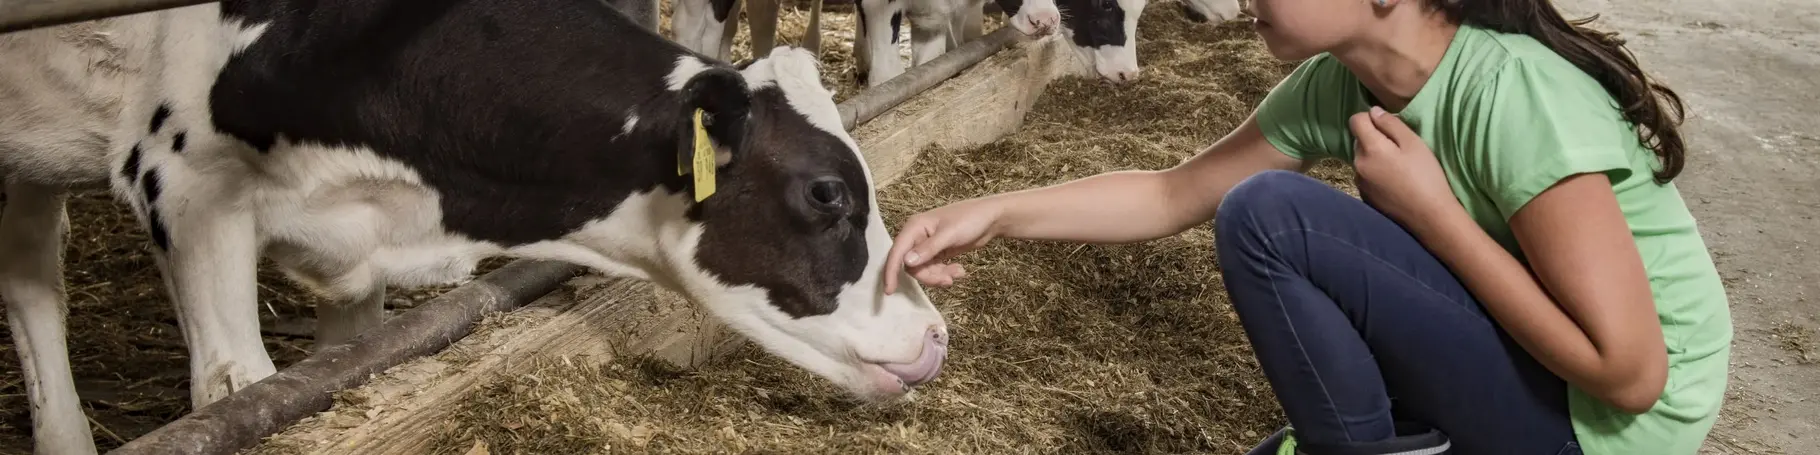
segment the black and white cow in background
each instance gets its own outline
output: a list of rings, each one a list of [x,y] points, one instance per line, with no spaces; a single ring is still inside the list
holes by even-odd
[[[1060,0],[1059,6],[1056,0],[996,0],[1004,11],[1017,11],[1007,22],[1027,36],[1045,36],[1058,30],[1066,34],[1080,54],[1103,80],[1120,83],[1137,80],[1141,71],[1137,55],[1137,42],[1139,18],[1148,5],[1148,0]],[[1222,22],[1237,18],[1241,10],[1240,0],[1178,0],[1187,18],[1195,23]],[[884,3],[893,0],[869,0]]]
[[[1179,0],[1179,5],[1186,18],[1195,23],[1224,22],[1239,18],[1244,8],[1239,0]]]
[[[60,252],[68,224],[62,201],[72,188],[107,182],[144,223],[191,355],[192,404],[200,408],[275,372],[260,339],[255,274],[261,255],[336,302],[319,308],[319,344],[337,344],[381,323],[385,286],[412,287],[466,279],[480,259],[497,255],[570,261],[604,273],[652,280],[686,295],[754,343],[866,400],[893,399],[936,376],[946,355],[947,329],[942,316],[914,281],[897,294],[882,294],[882,264],[891,240],[879,214],[872,175],[820,80],[814,55],[787,47],[737,68],[693,54],[598,1],[229,0],[196,6],[0,36],[0,168],[8,197],[0,223],[0,292],[24,366],[38,453],[75,454],[95,451],[68,366]],[[677,167],[693,148],[698,111],[711,145],[716,192],[697,203],[693,178]]]
[[[870,88],[903,73],[907,69],[900,58],[870,58],[874,55],[898,56],[897,46],[904,18],[911,20],[912,65],[921,65],[982,35],[984,0],[856,0],[858,13],[853,47],[859,70]],[[1137,25],[1148,0],[1061,0],[1061,6],[1054,0],[994,0],[1001,10],[1011,14],[1008,23],[1027,36],[1040,37],[1059,31],[1066,32],[1080,54],[1104,80],[1121,83],[1135,80],[1141,71],[1136,52]],[[755,56],[761,57],[775,40],[779,0],[675,0],[672,33],[678,42],[695,51],[724,60],[731,57],[732,39],[736,33],[740,6],[744,3],[752,31],[753,48],[761,50]],[[1187,18],[1197,23],[1222,22],[1237,18],[1242,8],[1238,0],[1178,0]],[[613,0],[625,10],[655,11],[655,0]],[[819,31],[821,0],[812,1],[808,30]],[[804,48],[819,49],[820,33],[805,35]]]

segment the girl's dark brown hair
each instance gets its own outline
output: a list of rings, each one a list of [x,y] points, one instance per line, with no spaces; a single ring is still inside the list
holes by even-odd
[[[1430,0],[1429,6],[1438,8],[1452,20],[1502,32],[1525,34],[1537,40],[1596,79],[1617,101],[1626,119],[1637,126],[1637,133],[1643,144],[1651,148],[1664,166],[1655,172],[1655,181],[1660,184],[1669,182],[1681,172],[1685,162],[1685,146],[1678,126],[1684,119],[1684,106],[1678,94],[1666,86],[1654,81],[1644,73],[1616,33],[1599,31],[1585,26],[1598,18],[1596,14],[1587,18],[1571,21],[1563,17],[1550,0]]]

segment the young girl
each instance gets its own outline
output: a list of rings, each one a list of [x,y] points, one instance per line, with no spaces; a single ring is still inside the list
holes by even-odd
[[[1256,28],[1275,57],[1306,61],[1275,88],[1239,128],[1175,169],[1115,172],[1042,188],[967,200],[913,216],[904,223],[887,263],[886,287],[894,292],[902,270],[929,285],[947,286],[965,272],[947,260],[999,238],[1105,243],[1138,242],[1172,235],[1212,219],[1224,283],[1291,426],[1265,440],[1253,453],[1360,454],[1694,454],[1704,441],[1722,403],[1732,331],[1725,290],[1691,216],[1670,180],[1682,169],[1685,152],[1678,129],[1681,105],[1674,92],[1650,81],[1614,37],[1566,21],[1547,0],[1252,0]],[[1324,156],[1352,164],[1365,202],[1296,172]]]

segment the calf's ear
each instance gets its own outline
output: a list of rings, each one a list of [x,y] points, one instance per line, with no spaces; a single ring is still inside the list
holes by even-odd
[[[742,154],[747,133],[752,98],[742,74],[732,69],[717,67],[698,72],[683,85],[683,128],[678,132],[683,136],[680,142],[679,157],[685,163],[692,163],[698,136],[695,119],[699,111],[701,129],[705,131],[708,143],[714,150],[716,167],[725,167]]]

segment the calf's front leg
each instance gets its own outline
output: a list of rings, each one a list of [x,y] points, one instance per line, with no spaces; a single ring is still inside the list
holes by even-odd
[[[806,27],[804,36],[802,40],[802,47],[807,49],[818,56],[821,56],[821,38],[822,30],[820,20],[820,16],[823,6],[823,0],[812,0],[811,5],[810,18]]]
[[[779,5],[779,0],[746,0],[745,4],[747,20],[750,30],[751,56],[755,59],[768,57],[776,41],[776,35]],[[733,17],[738,17],[736,13]],[[728,36],[732,36],[731,31]]]
[[[336,261],[325,264],[299,260],[290,249],[281,247],[270,250],[270,254],[292,280],[307,285],[329,300],[315,305],[316,321],[314,336],[316,350],[343,344],[373,328],[383,324],[386,316],[384,308],[386,286],[375,273],[371,264],[364,261],[352,264]]]
[[[207,167],[188,165],[185,155],[171,155],[162,160],[151,160],[134,183],[123,190],[134,200],[138,218],[152,237],[155,256],[191,356],[191,398],[193,409],[208,405],[277,371],[264,347],[257,315],[257,276],[258,245],[253,214],[248,210],[248,191],[239,179],[253,171],[221,162]],[[190,147],[199,156],[212,156],[197,146]]]
[[[912,66],[923,65],[945,53],[949,49],[954,33],[950,29],[954,21],[942,14],[929,14],[912,17]]]
[[[6,203],[0,213],[0,299],[5,302],[13,340],[23,365],[23,376],[32,418],[35,452],[39,454],[96,454],[90,427],[80,406],[68,356],[66,326],[67,296],[62,279],[62,252],[69,225],[65,210],[67,195],[63,189],[23,183],[5,185]]]
[[[867,87],[875,87],[903,73],[906,69],[896,46],[899,31],[897,25],[901,23],[901,1],[883,0],[858,0],[859,7],[863,9],[863,31],[854,44],[856,55],[866,69]]]

